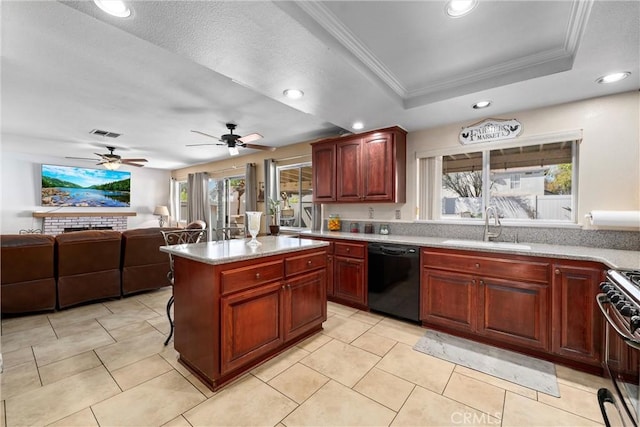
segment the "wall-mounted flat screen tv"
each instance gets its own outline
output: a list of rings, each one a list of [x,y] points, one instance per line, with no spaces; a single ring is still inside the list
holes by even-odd
[[[70,207],[130,207],[130,183],[131,173],[124,171],[115,171],[104,169],[95,169],[79,167],[61,166],[43,164],[41,170],[42,183],[41,192],[41,206]]]

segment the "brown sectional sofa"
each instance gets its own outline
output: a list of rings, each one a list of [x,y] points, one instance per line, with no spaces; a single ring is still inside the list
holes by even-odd
[[[125,230],[124,232],[95,230],[64,233],[55,237],[46,235],[32,234],[0,236],[1,246],[0,264],[1,274],[1,310],[3,314],[15,314],[53,310],[96,300],[127,295],[137,292],[161,288],[170,285],[166,275],[170,269],[168,255],[159,251],[158,247],[165,244],[159,228]]]
[[[30,235],[1,235],[1,249],[0,258],[1,272],[0,276],[1,292],[1,310],[2,314],[52,310],[56,308],[56,290],[54,237],[46,235]]]

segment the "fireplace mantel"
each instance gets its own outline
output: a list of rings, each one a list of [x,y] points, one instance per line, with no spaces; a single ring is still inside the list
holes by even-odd
[[[56,217],[114,217],[131,216],[135,216],[138,214],[135,212],[118,212],[114,211],[96,212],[74,212],[66,211],[44,212],[39,211],[37,212],[33,212],[33,217],[39,218]]]

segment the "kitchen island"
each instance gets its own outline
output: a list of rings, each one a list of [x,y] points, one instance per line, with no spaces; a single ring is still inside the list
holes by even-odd
[[[160,247],[161,251],[171,254],[174,260],[175,335],[174,346],[179,355],[179,361],[214,391],[258,364],[274,356],[303,339],[321,330],[326,317],[327,242],[314,240],[283,237],[261,237],[259,246],[247,246],[248,239]]]

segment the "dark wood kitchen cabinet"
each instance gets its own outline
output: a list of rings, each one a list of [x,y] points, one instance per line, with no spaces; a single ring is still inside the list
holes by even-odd
[[[362,134],[330,139],[312,144],[312,159],[314,191],[314,202],[389,202],[402,203],[406,201],[406,132],[398,127],[392,127]]]
[[[422,253],[423,273],[421,287],[421,319],[425,325],[436,325],[516,346],[547,351],[549,346],[550,295],[548,273],[548,262],[526,260],[521,257],[493,256],[487,254],[462,251],[424,249]]]
[[[604,270],[600,264],[594,263],[564,261],[553,265],[553,316],[552,323],[554,327],[552,339],[553,352],[567,358],[596,365],[600,365],[602,342],[602,316],[597,305],[596,296],[599,292],[599,285],[604,279]]]
[[[341,302],[357,307],[366,308],[367,302],[366,269],[366,255],[367,243],[345,242],[334,242],[334,255],[333,259],[334,277],[334,301]]]

